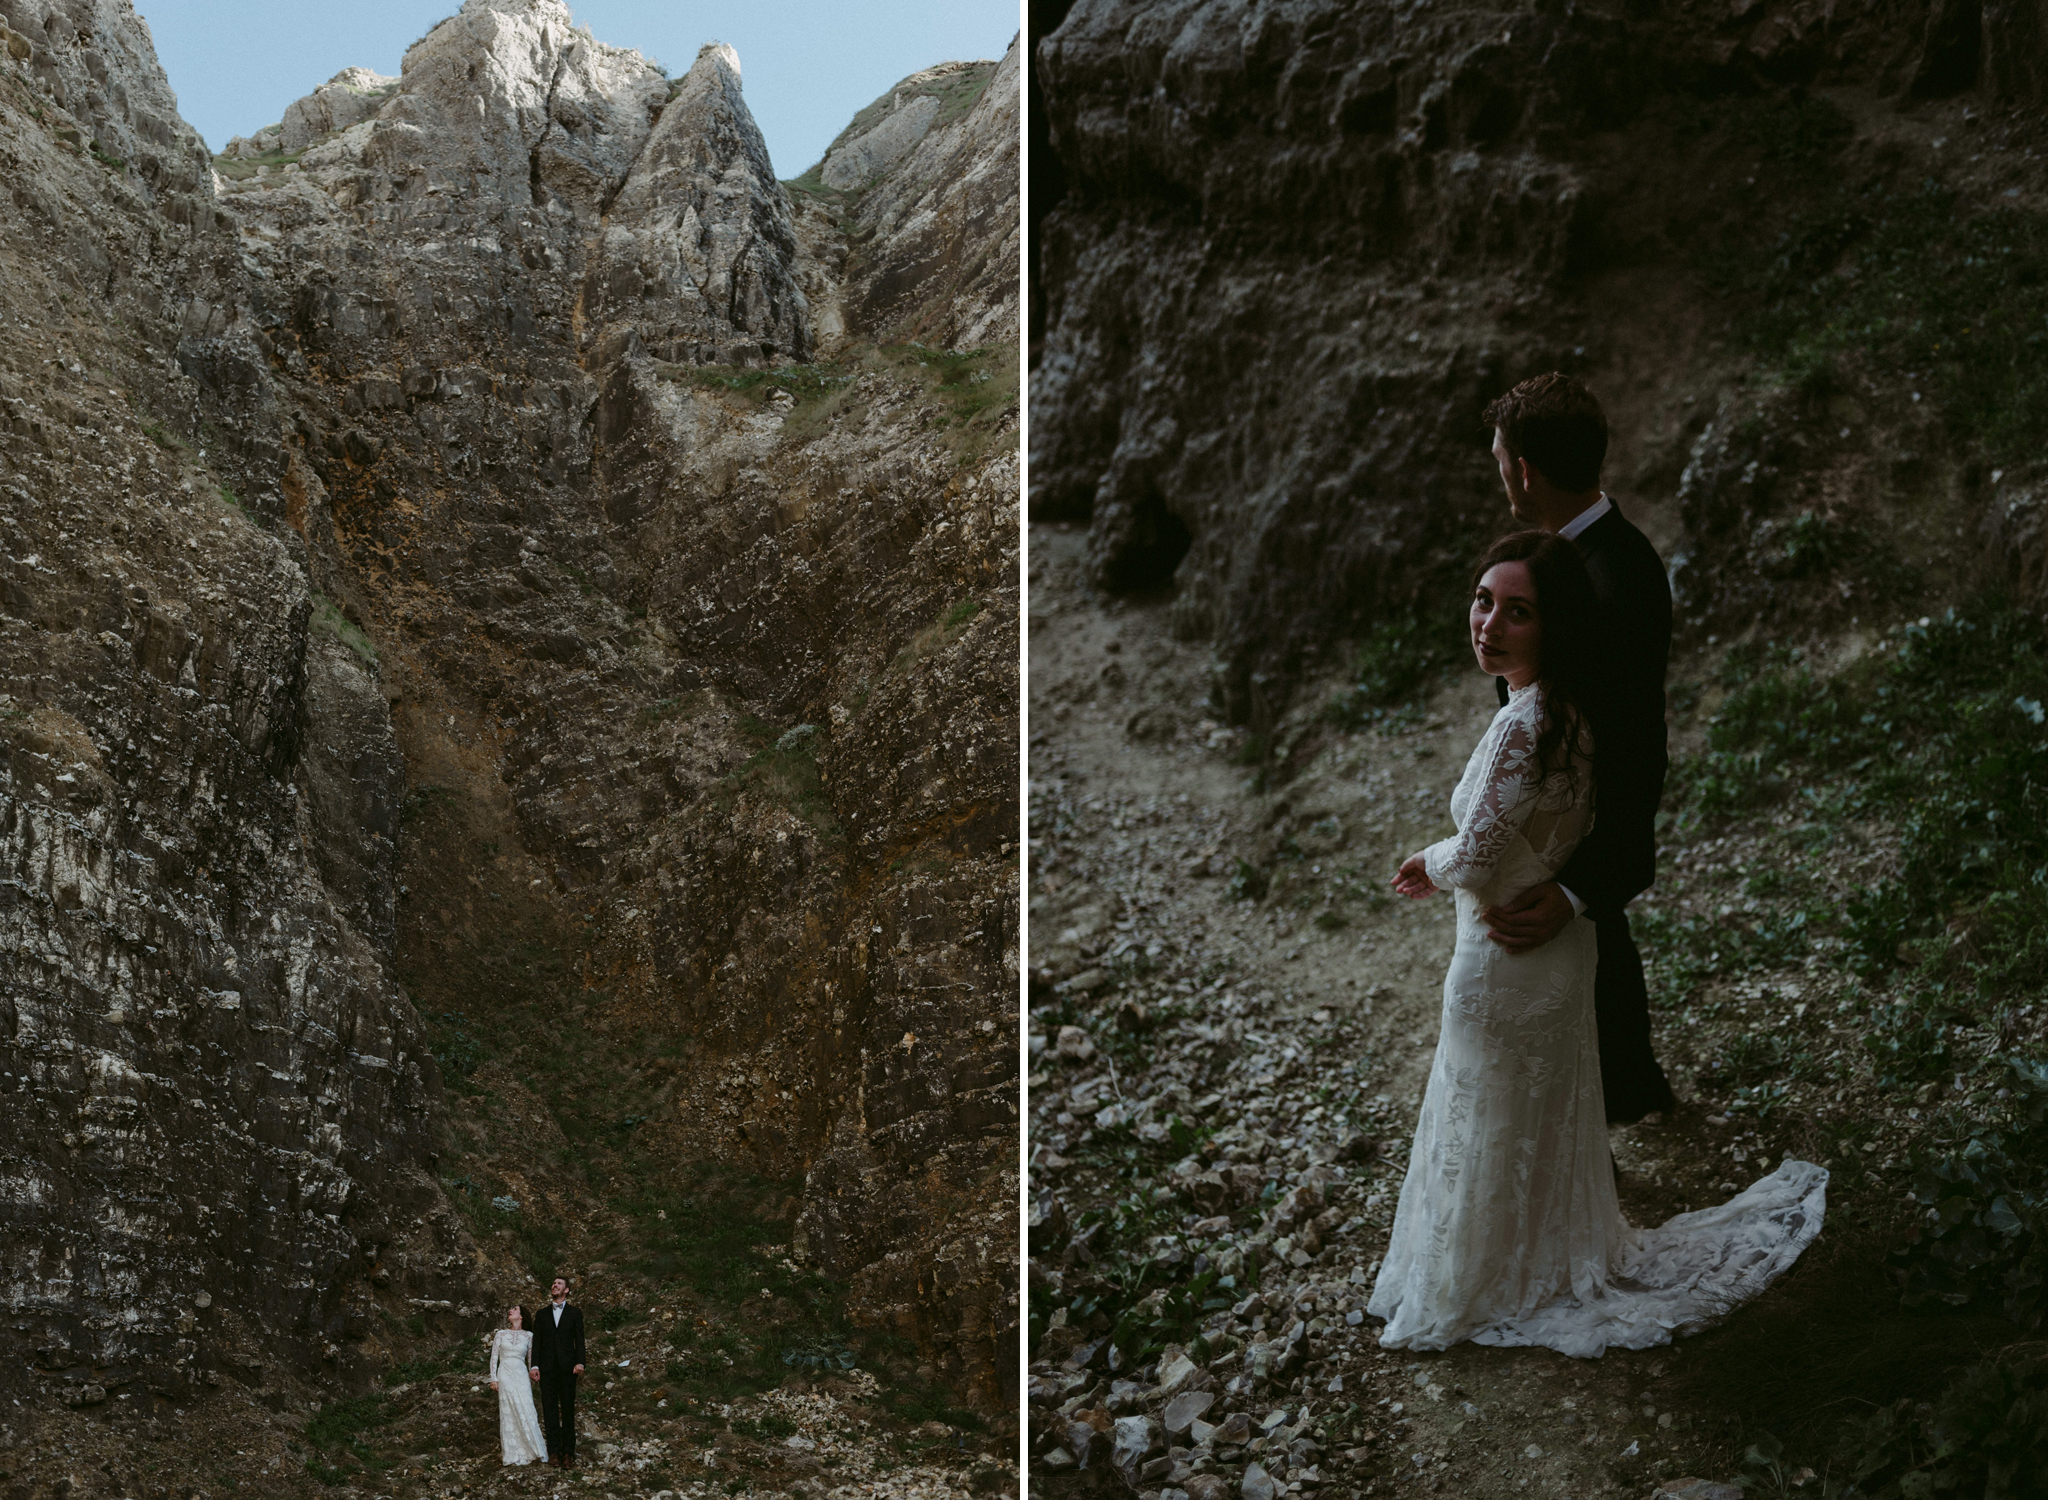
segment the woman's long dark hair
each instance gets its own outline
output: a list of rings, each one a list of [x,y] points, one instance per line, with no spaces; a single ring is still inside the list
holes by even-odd
[[[1562,771],[1580,781],[1574,762],[1585,759],[1578,747],[1594,713],[1597,691],[1593,675],[1599,606],[1583,559],[1572,541],[1534,529],[1511,533],[1496,540],[1485,551],[1472,573],[1470,592],[1475,592],[1486,571],[1504,562],[1521,562],[1529,568],[1535,587],[1541,642],[1538,681],[1542,690],[1545,726],[1538,738],[1538,764],[1544,775]]]

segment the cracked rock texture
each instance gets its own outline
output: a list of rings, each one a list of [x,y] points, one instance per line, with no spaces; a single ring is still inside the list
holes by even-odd
[[[840,294],[855,321],[877,337],[954,348],[1005,342],[1014,337],[1019,317],[1020,46],[1015,40],[999,63],[950,63],[909,76],[862,112],[800,183],[819,179],[847,209],[845,267]]]
[[[2032,9],[1766,3],[1665,8],[1258,4],[1243,0],[1058,0],[1033,11],[1051,163],[1037,192],[1031,507],[1039,519],[1089,520],[1094,581],[1115,593],[1172,587],[1175,632],[1215,644],[1214,702],[1230,721],[1268,731],[1322,644],[1403,612],[1461,567],[1496,522],[1497,490],[1477,413],[1515,380],[1555,367],[1579,371],[1604,395],[1616,433],[1607,484],[1665,548],[1697,563],[1683,613],[1734,623],[1753,607],[1740,582],[1773,547],[1765,529],[1862,482],[1837,454],[1786,452],[1789,425],[1833,435],[1841,417],[1782,401],[1758,429],[1731,316],[1744,308],[1725,271],[1839,183],[1902,195],[1933,178],[1982,208],[2019,196],[1985,155],[1960,156],[1949,143],[1994,117],[2021,132],[2045,102]],[[1914,509],[1970,482],[1952,444],[1936,480],[1895,470],[1860,507]],[[1691,497],[1669,504],[1695,456]],[[1936,457],[1909,440],[1900,458]]]
[[[393,1357],[387,1321],[422,1316],[443,1334],[478,1327],[494,1263],[451,1210],[437,1173],[444,1097],[412,1000],[487,885],[510,870],[531,909],[573,939],[591,1027],[686,1038],[691,1064],[648,1133],[676,1163],[715,1161],[800,1184],[803,1253],[850,1289],[857,1320],[902,1336],[960,1397],[993,1407],[1016,1396],[1016,401],[969,404],[922,355],[884,352],[910,316],[927,344],[995,343],[972,379],[1015,366],[1016,106],[988,96],[836,206],[793,208],[744,103],[737,57],[711,45],[680,81],[580,30],[558,0],[471,0],[408,51],[398,80],[348,69],[263,132],[211,173],[127,4],[0,0],[0,267],[0,1081],[23,1125],[0,1150],[10,1350],[0,1387],[197,1391],[230,1378],[277,1406],[325,1383],[359,1387]],[[437,866],[412,811],[450,804],[504,830],[495,873]],[[898,213],[830,261],[877,193],[946,204],[936,227]],[[794,367],[828,343],[834,374]]]

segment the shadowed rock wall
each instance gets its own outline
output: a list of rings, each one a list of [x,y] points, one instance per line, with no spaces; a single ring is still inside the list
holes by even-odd
[[[1615,476],[1646,486],[1623,501],[1662,508],[1743,363],[1726,337],[1739,306],[1702,274],[1701,245],[1747,232],[1760,244],[1829,183],[1860,173],[1889,187],[1917,179],[1929,145],[1892,138],[1972,106],[2018,116],[2043,102],[2025,42],[2036,19],[2027,7],[1963,11],[1906,5],[1613,8],[1104,0],[1052,9],[1033,57],[1058,160],[1036,240],[1046,326],[1033,371],[1032,513],[1090,520],[1096,580],[1114,591],[1173,586],[1176,630],[1217,643],[1216,700],[1233,719],[1267,722],[1309,652],[1414,606],[1505,520],[1477,413],[1515,379],[1557,366],[1582,371],[1605,390],[1618,421]],[[1744,512],[1742,547],[1689,537],[1695,578],[1737,571],[1755,526],[1792,502],[1787,485],[1769,507]],[[1848,120],[1842,142],[1808,147],[1797,123],[1822,104]]]

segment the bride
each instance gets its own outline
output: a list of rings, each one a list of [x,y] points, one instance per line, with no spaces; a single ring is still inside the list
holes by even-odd
[[[1450,801],[1458,833],[1407,858],[1393,881],[1398,893],[1419,900],[1446,888],[1456,895],[1456,942],[1445,981],[1440,1034],[1387,1252],[1367,1309],[1385,1322],[1381,1345],[1438,1351],[1459,1342],[1544,1346],[1575,1357],[1599,1357],[1609,1346],[1644,1348],[1705,1325],[1760,1291],[1788,1266],[1821,1229],[1827,1172],[1792,1159],[1726,1204],[1638,1232],[1622,1219],[1612,1175],[1593,1003],[1596,935],[1582,916],[1546,945],[1517,956],[1491,941],[1480,913],[1553,876],[1592,824],[1594,746],[1586,718],[1596,704],[1594,591],[1574,544],[1549,533],[1525,530],[1494,542],[1475,571],[1469,633],[1480,669],[1506,679],[1511,694],[1476,748]]]
[[[515,1304],[507,1310],[507,1326],[494,1333],[491,1347],[490,1386],[498,1395],[502,1459],[505,1465],[523,1465],[547,1459],[546,1445],[535,1412],[529,1368],[533,1334],[525,1330],[523,1309]]]

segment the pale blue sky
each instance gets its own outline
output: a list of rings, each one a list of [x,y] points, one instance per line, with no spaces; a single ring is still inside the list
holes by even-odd
[[[745,97],[767,140],[777,175],[792,178],[814,164],[852,115],[906,74],[942,61],[1000,58],[1021,24],[1018,0],[751,0],[679,5],[667,0],[570,0],[575,19],[605,43],[637,48],[681,76],[706,41],[726,41],[740,54]],[[396,76],[404,50],[438,19],[459,9],[459,0],[353,0],[340,4],[279,0],[137,0],[185,117],[217,152],[233,137],[278,121],[287,105],[351,64]]]

